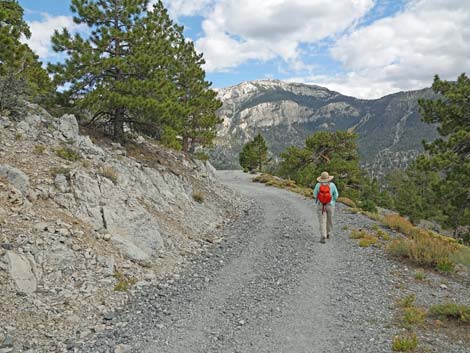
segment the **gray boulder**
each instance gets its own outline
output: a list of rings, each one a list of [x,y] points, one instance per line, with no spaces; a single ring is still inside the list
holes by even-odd
[[[30,186],[29,177],[22,171],[8,165],[0,165],[0,177],[2,177],[9,181],[9,182],[25,196],[26,196],[29,190]]]

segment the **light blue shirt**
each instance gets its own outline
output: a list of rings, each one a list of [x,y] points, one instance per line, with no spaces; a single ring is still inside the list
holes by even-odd
[[[339,195],[337,188],[335,184],[331,182],[329,182],[330,189],[330,193],[332,197],[332,199],[330,203],[329,204],[333,206],[334,206]],[[313,194],[315,201],[316,204],[318,204],[317,196],[319,192],[320,184],[321,183],[317,183],[314,188]]]

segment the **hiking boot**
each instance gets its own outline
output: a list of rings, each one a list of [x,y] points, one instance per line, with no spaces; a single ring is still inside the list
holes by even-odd
[[[324,244],[325,242],[326,244],[325,238],[322,237],[320,240],[320,243]]]
[[[327,237],[325,238],[330,239],[330,234],[327,234]]]

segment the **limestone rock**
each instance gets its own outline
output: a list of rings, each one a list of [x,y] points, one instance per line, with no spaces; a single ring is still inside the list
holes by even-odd
[[[9,274],[19,292],[27,294],[35,293],[37,286],[37,280],[36,276],[34,272],[35,267],[35,263],[34,258],[30,255],[25,255],[17,253],[13,251],[7,251],[6,257],[8,264],[8,268]]]
[[[26,196],[29,190],[30,186],[29,177],[22,171],[8,165],[0,165],[0,176],[6,179],[25,196]]]
[[[54,184],[58,190],[64,193],[68,190],[68,182],[66,176],[61,174],[57,174],[54,180]]]
[[[67,140],[74,141],[74,142],[78,140],[79,134],[79,127],[76,119],[74,115],[67,114],[62,116],[59,120],[58,129]]]

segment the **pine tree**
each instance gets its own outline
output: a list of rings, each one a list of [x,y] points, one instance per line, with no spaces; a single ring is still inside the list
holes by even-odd
[[[265,141],[264,137],[259,133],[253,140],[244,145],[241,152],[239,156],[239,162],[243,169],[246,169],[251,171],[254,170],[262,171],[268,159],[268,148]]]
[[[425,144],[425,148],[428,154],[418,160],[418,166],[423,170],[437,173],[442,177],[438,182],[434,182],[433,190],[436,194],[436,207],[440,208],[447,217],[446,224],[453,227],[464,225],[470,225],[470,106],[469,102],[470,92],[470,78],[463,73],[455,82],[445,81],[436,76],[432,87],[435,92],[440,94],[439,98],[432,100],[421,99],[419,103],[424,122],[439,124],[438,128],[441,138],[429,144]]]
[[[88,25],[92,31],[89,38],[84,38],[80,35],[73,36],[64,28],[60,34],[57,30],[52,38],[54,51],[65,52],[69,55],[65,62],[50,66],[50,70],[55,74],[56,83],[64,85],[69,84],[68,96],[80,106],[93,112],[93,122],[102,119],[111,124],[114,137],[118,139],[124,138],[124,124],[148,126],[151,132],[153,128],[152,122],[163,119],[172,105],[167,100],[173,88],[165,70],[166,62],[172,58],[167,55],[171,44],[159,23],[147,20],[146,15],[148,0],[100,0],[96,1],[80,0],[72,0],[71,10],[75,15],[74,19],[76,23]]]
[[[284,160],[280,163],[278,174],[283,177],[295,180],[299,185],[310,186],[314,183],[317,176],[321,174],[325,170],[336,177],[335,181],[344,194],[354,198],[358,198],[360,193],[361,186],[364,180],[359,164],[359,158],[357,150],[357,135],[348,132],[338,131],[334,132],[322,131],[314,134],[306,139],[306,147],[302,148],[294,147],[289,147],[280,157]]]
[[[211,83],[205,80],[205,73],[202,67],[205,62],[202,55],[196,53],[193,42],[187,41],[181,36],[181,49],[178,61],[181,65],[181,69],[177,78],[176,82],[181,95],[180,101],[183,106],[182,123],[183,129],[182,134],[183,152],[194,152],[196,146],[201,146],[206,147],[210,146],[216,135],[216,126],[222,121],[216,116],[216,111],[221,107],[222,103],[216,98],[217,93],[210,89]]]
[[[20,39],[23,34],[28,39],[31,35],[29,28],[23,17],[23,10],[16,0],[2,0],[0,3],[0,74],[5,74],[5,69],[14,67],[17,68],[22,66],[22,60],[28,48],[25,44],[21,44]]]
[[[27,45],[20,42],[21,36],[30,37],[30,30],[23,18],[23,9],[16,1],[10,0],[0,1],[0,111],[8,110],[11,111],[16,111],[21,107],[22,99],[28,99],[38,102],[43,102],[51,96],[54,91],[54,87],[47,73],[42,67],[41,63],[38,58]]]

